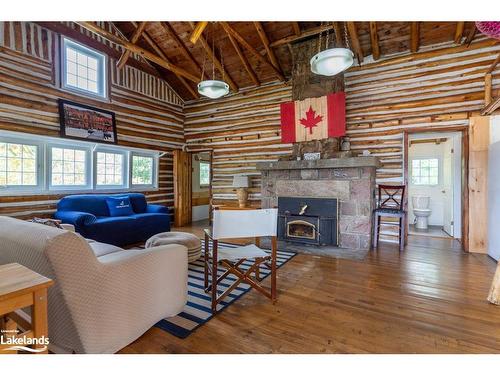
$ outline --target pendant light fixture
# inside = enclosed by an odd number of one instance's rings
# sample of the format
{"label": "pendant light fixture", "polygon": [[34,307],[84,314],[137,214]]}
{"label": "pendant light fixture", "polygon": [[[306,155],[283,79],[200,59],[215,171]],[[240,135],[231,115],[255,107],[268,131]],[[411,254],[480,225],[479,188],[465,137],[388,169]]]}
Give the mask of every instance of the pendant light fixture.
{"label": "pendant light fixture", "polygon": [[322,33],[319,34],[318,53],[310,59],[311,70],[314,74],[326,76],[333,76],[346,70],[353,65],[354,59],[354,53],[350,50],[347,35],[347,31],[344,24],[344,30],[345,44],[347,48],[339,47],[329,48],[329,29],[327,30],[325,46],[327,49],[321,51],[321,43]]}
{"label": "pendant light fixture", "polygon": [[[216,99],[224,96],[229,93],[229,86],[224,80],[224,68],[222,52],[219,45],[219,50],[220,54],[222,70],[222,79],[220,80],[215,79],[215,64],[213,59],[212,62],[212,80],[204,80],[206,54],[203,65],[201,80],[198,85],[198,92],[204,96],[212,99]],[[212,55],[215,56],[215,42],[214,23],[212,23]]]}

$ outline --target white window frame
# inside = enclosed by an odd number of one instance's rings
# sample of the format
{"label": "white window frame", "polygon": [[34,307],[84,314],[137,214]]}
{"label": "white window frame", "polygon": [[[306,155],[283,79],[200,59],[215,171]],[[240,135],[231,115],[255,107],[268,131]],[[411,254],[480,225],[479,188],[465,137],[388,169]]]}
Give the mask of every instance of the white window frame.
{"label": "white window frame", "polygon": [[22,193],[27,194],[42,191],[45,181],[44,171],[43,168],[45,156],[45,149],[43,143],[30,138],[21,136],[20,137],[0,136],[0,142],[5,143],[9,143],[26,145],[35,146],[37,147],[36,170],[36,185],[0,185],[0,195],[4,195],[9,194],[14,192],[20,194]]}
{"label": "white window frame", "polygon": [[[415,186],[423,186],[421,187],[430,186],[439,186],[441,182],[442,168],[442,162],[440,158],[435,156],[429,157],[422,157],[418,156],[411,159],[410,176],[410,183]],[[425,160],[434,160],[432,159],[437,160],[438,164],[437,168],[438,172],[438,174],[437,178],[438,182],[435,184],[431,184],[413,183],[413,161],[416,160],[420,161]],[[418,176],[421,177],[423,176]]]}
{"label": "white window frame", "polygon": [[[64,191],[75,190],[77,191],[92,190],[92,169],[91,146],[80,145],[76,145],[71,143],[46,143],[47,153],[46,165],[47,173],[47,185],[49,190],[60,190]],[[81,150],[85,152],[85,159],[87,168],[85,172],[86,178],[86,185],[52,185],[52,148],[64,148],[68,149]]]}
{"label": "white window frame", "polygon": [[[131,151],[129,157],[129,175],[130,187],[136,189],[153,189],[158,187],[158,175],[159,155],[145,152],[135,151]],[[153,159],[153,163],[152,184],[133,184],[132,176],[133,162],[133,156],[144,157],[149,157]]]}
{"label": "white window frame", "polygon": [[[70,91],[85,96],[102,99],[108,99],[109,78],[107,73],[108,61],[107,55],[94,49],[88,47],[69,38],[61,37],[61,60],[60,65],[61,69],[61,87],[65,90]],[[88,55],[90,55],[98,60],[98,82],[97,80],[98,88],[98,94],[88,90],[83,89],[67,84],[67,58],[66,49],[67,45],[76,50]]]}
{"label": "white window frame", "polygon": [[[129,170],[128,153],[126,150],[121,150],[116,148],[108,147],[103,147],[97,146],[93,152],[93,188],[100,191],[105,190],[117,190],[129,189],[128,177],[129,173],[126,172]],[[121,154],[123,158],[122,175],[122,185],[97,185],[97,154],[98,152],[118,154]]]}
{"label": "white window frame", "polygon": [[[208,187],[210,186],[211,174],[211,163],[208,161],[200,161],[199,164],[199,177],[198,175],[200,182],[200,187]],[[207,184],[202,184],[201,179],[201,165],[203,164],[207,164],[209,167],[209,183]]]}

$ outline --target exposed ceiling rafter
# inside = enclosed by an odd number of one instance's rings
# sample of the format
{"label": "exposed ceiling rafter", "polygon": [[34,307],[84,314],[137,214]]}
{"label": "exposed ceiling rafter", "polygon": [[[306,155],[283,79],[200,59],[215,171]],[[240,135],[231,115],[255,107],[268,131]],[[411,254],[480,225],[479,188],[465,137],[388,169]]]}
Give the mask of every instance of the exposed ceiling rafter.
{"label": "exposed ceiling rafter", "polygon": [[378,31],[376,22],[371,21],[369,25],[370,25],[370,36],[372,51],[372,55],[374,60],[378,60],[380,57],[380,49],[379,44]]}
{"label": "exposed ceiling rafter", "polygon": [[260,86],[260,82],[243,52],[239,46],[238,43],[232,35],[226,31],[226,35],[227,34],[229,39],[241,61],[252,81],[256,86]]}
{"label": "exposed ceiling rafter", "polygon": [[358,61],[358,64],[361,64],[363,62],[364,58],[361,46],[359,41],[356,24],[353,22],[347,22],[347,29],[349,33],[351,39],[352,45],[352,47]]}
{"label": "exposed ceiling rafter", "polygon": [[267,54],[271,62],[274,66],[283,76],[283,72],[280,66],[279,61],[273,50],[269,45],[269,40],[261,22],[257,21],[253,21],[258,34],[263,44]]}
{"label": "exposed ceiling rafter", "polygon": [[[130,43],[136,44],[144,31],[146,25],[146,21],[141,21],[136,27],[130,39],[129,40]],[[122,69],[124,67],[132,52],[129,49],[125,49],[116,64],[118,69]]]}

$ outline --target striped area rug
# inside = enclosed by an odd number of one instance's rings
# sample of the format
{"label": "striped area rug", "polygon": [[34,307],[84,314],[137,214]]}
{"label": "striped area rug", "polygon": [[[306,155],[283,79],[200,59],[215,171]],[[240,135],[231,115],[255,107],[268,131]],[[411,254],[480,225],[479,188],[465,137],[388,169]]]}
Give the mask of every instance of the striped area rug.
{"label": "striped area rug", "polygon": [[[182,312],[175,316],[158,322],[155,326],[164,330],[180,338],[186,338],[197,328],[204,324],[213,317],[211,310],[211,299],[209,295],[204,292],[204,273],[203,258],[189,264],[188,271],[188,296],[187,303]],[[238,287],[231,292],[217,307],[219,312],[241,297],[251,289],[249,285],[245,283],[240,283]],[[297,254],[285,251],[277,251],[277,267],[280,267]],[[219,285],[219,293],[223,293],[236,278],[230,274],[227,279]],[[270,274],[270,270],[261,266],[261,276],[266,277]],[[219,243],[219,247],[236,248],[239,246],[225,243]],[[250,261],[244,263],[240,268],[245,270],[253,263]],[[225,268],[219,267],[218,271],[220,275]],[[265,251],[270,253],[270,249]]]}

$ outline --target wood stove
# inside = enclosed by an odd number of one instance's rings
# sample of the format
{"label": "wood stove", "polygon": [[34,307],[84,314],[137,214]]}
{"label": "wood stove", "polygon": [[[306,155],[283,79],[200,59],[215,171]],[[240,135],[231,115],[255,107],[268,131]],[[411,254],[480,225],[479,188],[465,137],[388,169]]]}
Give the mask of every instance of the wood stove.
{"label": "wood stove", "polygon": [[322,245],[338,246],[338,202],[336,198],[314,198],[292,197],[278,197],[278,238],[282,240],[303,244]]}

